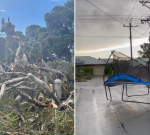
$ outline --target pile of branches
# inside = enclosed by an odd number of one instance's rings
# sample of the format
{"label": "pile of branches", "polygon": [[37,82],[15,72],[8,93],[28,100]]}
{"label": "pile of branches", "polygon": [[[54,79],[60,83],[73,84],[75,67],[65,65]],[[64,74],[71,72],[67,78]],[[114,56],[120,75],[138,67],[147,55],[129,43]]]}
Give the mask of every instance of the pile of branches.
{"label": "pile of branches", "polygon": [[40,57],[35,64],[24,63],[22,62],[12,63],[10,66],[3,63],[0,64],[0,88],[1,86],[0,95],[0,132],[10,135],[23,134],[30,134],[28,135],[35,134],[41,135],[66,134],[73,134],[74,130],[74,119],[73,96],[73,92],[69,92],[68,98],[62,101],[58,99],[53,88],[51,88],[49,84],[51,83],[53,84],[55,79],[59,77],[63,77],[66,75],[61,72],[50,68]]}

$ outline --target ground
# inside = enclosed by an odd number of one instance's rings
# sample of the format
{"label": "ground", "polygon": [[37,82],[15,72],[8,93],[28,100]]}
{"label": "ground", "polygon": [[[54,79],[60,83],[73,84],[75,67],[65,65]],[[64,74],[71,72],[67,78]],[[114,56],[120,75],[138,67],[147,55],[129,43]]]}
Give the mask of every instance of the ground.
{"label": "ground", "polygon": [[[102,77],[94,77],[93,79],[86,82],[77,82],[76,85],[76,102],[75,123],[76,127],[75,131],[75,135],[150,135],[150,105],[133,103],[127,103],[122,101],[121,98],[122,86],[118,86],[113,88],[111,88],[113,100],[110,102],[106,100]],[[139,85],[132,85],[128,87],[129,92],[127,93],[132,94],[136,94],[147,93],[147,89],[145,86]],[[150,95],[142,97],[126,98],[125,96],[125,99],[130,100],[132,99],[142,101],[150,102]]]}

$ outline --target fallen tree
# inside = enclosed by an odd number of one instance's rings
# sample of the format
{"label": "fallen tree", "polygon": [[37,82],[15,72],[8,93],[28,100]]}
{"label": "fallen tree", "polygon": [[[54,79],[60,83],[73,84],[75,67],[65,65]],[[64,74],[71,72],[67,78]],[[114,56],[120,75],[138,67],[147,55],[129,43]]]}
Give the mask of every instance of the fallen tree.
{"label": "fallen tree", "polygon": [[[66,75],[60,71],[52,68],[40,57],[36,62],[32,64],[28,62],[26,57],[24,57],[25,51],[24,46],[26,42],[22,41],[18,38],[17,40],[19,45],[16,51],[13,50],[13,44],[11,44],[10,49],[7,41],[6,44],[7,49],[6,54],[6,61],[0,64],[0,105],[1,103],[0,110],[0,131],[6,134],[47,134],[56,133],[54,134],[61,133],[73,133],[74,128],[73,127],[74,123],[73,120],[74,114],[73,107],[69,106],[74,103],[70,96],[69,96],[62,101],[56,97],[55,90],[51,88],[49,84],[54,84],[54,80],[60,78],[66,77]],[[5,24],[3,18],[2,23],[3,27],[3,31],[9,29],[5,27],[13,26],[8,18],[9,25]],[[7,33],[7,39],[9,42],[9,37],[11,37],[11,42],[13,39],[13,32],[11,33]],[[68,126],[70,127],[70,131],[67,131]],[[59,122],[66,124],[62,126]],[[68,95],[72,95],[69,91]],[[12,59],[14,55],[14,61]],[[49,126],[52,125],[52,127]]]}

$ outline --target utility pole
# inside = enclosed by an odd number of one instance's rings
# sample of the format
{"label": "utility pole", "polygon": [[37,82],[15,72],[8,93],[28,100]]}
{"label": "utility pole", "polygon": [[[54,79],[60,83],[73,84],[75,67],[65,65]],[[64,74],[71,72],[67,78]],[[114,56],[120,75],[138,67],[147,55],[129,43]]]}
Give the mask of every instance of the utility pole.
{"label": "utility pole", "polygon": [[141,23],[144,24],[144,23],[148,23],[150,27],[150,17],[143,19],[141,19]]}
{"label": "utility pole", "polygon": [[133,58],[132,51],[132,30],[131,32],[132,28],[133,27],[137,27],[137,25],[135,26],[132,25],[130,21],[129,26],[125,26],[125,25],[122,27],[129,27],[130,29],[130,38],[129,36],[130,40],[130,46],[131,56],[131,60]]}
{"label": "utility pole", "polygon": [[144,6],[150,9],[149,5],[147,4],[150,3],[150,0],[140,0],[139,3],[140,3]]}
{"label": "utility pole", "polygon": [[[145,6],[150,9],[149,5],[146,5],[150,3],[150,0],[140,0],[139,2],[144,6]],[[141,23],[144,24],[145,23],[149,24],[149,28],[150,26],[150,17],[143,19],[141,19]],[[149,58],[148,71],[149,71],[150,57]],[[150,43],[150,35],[149,37],[149,45]],[[148,48],[149,50],[149,47]],[[149,87],[148,86],[148,88],[149,88]]]}
{"label": "utility pole", "polygon": [[[139,2],[144,6],[150,9],[149,5],[148,5],[150,2],[150,0],[140,0]],[[143,19],[141,19],[141,23],[144,24],[144,23],[148,23],[150,27],[150,17]],[[149,76],[150,70],[149,68],[150,64],[150,58],[149,56],[148,69],[148,82],[150,79],[150,74]],[[150,87],[148,85],[148,92],[149,94],[149,89]],[[150,35],[149,37],[149,45],[150,43]],[[150,45],[149,47],[148,45],[148,51],[149,49]]]}

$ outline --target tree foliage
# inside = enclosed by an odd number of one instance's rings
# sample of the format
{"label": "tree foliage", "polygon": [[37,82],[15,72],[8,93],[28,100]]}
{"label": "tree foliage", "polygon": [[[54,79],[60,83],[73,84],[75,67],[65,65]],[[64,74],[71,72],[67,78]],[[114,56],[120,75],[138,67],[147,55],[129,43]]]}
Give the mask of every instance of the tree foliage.
{"label": "tree foliage", "polygon": [[38,25],[31,25],[27,27],[26,30],[26,36],[28,40],[37,40],[38,38],[38,32],[37,31],[39,27],[40,29],[40,26]]}
{"label": "tree foliage", "polygon": [[24,32],[19,31],[15,31],[14,35],[19,37],[21,39],[25,39],[27,37],[22,33]]}
{"label": "tree foliage", "polygon": [[[36,61],[39,57],[42,57],[45,61],[51,60],[49,61],[54,60],[54,54],[56,55],[55,58],[56,59],[63,60],[61,59],[68,61],[70,63],[74,53],[70,51],[73,50],[74,42],[74,1],[72,0],[68,0],[65,4],[64,6],[56,6],[49,12],[44,15],[44,18],[46,23],[46,27],[42,27],[38,25],[31,25],[26,28],[26,31],[24,36],[23,33],[19,31],[18,31],[14,34],[18,36],[22,39],[25,39],[31,43],[27,43],[26,47],[28,51],[27,54],[30,54],[31,50],[32,52],[36,52],[38,53],[34,53],[34,56],[29,55],[30,59],[32,59],[32,61]],[[38,48],[38,49],[35,47],[36,45]]]}
{"label": "tree foliage", "polygon": [[45,14],[45,17],[46,25],[51,34],[54,35],[68,34],[73,33],[74,29],[74,1],[72,0],[68,0],[66,4],[63,6],[58,6],[54,7],[51,11]]}
{"label": "tree foliage", "polygon": [[138,53],[140,57],[145,58],[150,58],[150,43],[145,43],[141,45],[140,46],[142,50],[139,50]]}
{"label": "tree foliage", "polygon": [[[35,24],[31,25],[26,28],[25,34],[20,31],[16,31],[13,33],[13,37],[16,44],[13,54],[15,60],[15,55],[20,45],[23,49],[28,58],[29,63],[24,64],[19,61],[17,64],[13,61],[10,65],[6,67],[1,63],[1,71],[0,77],[1,89],[5,87],[5,82],[10,83],[6,88],[2,99],[2,89],[0,92],[0,97],[1,101],[0,110],[1,117],[0,118],[0,134],[26,134],[53,135],[57,134],[68,135],[72,135],[74,132],[74,115],[73,98],[70,92],[74,90],[74,65],[71,61],[72,55],[70,51],[73,47],[74,43],[74,5],[73,0],[69,0],[64,6],[57,6],[53,8],[50,12],[45,14],[46,27],[42,27]],[[49,106],[45,106],[47,103],[47,99],[53,98],[53,93],[50,95],[47,94],[46,87],[50,89],[49,85],[52,84],[54,85],[54,81],[57,77],[62,80],[63,84],[68,90],[69,94],[63,94],[64,101],[61,101],[57,109],[52,108]],[[2,63],[5,57],[5,49],[6,39],[2,37],[0,44],[1,47],[0,52],[0,58]],[[39,104],[42,106],[37,106],[39,92],[42,92],[45,100]],[[25,97],[18,102],[18,96],[21,95],[21,92],[25,94],[29,97]],[[21,89],[21,86],[26,86],[26,88],[34,88],[33,92],[31,89],[26,90],[25,88]],[[43,84],[43,87],[33,81],[37,80]],[[22,82],[16,82],[17,79],[23,78]],[[24,79],[30,76],[30,77],[29,80]],[[25,121],[23,120],[21,116],[25,117]],[[34,80],[31,75],[32,75],[36,78]],[[71,104],[69,103],[71,100]],[[16,108],[16,104],[18,105]]]}

